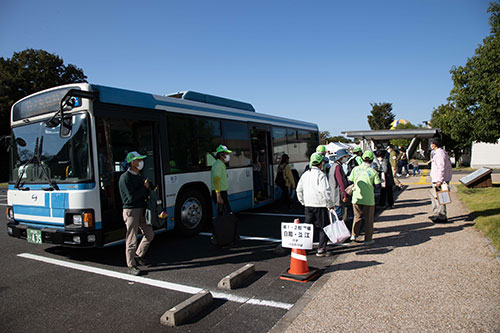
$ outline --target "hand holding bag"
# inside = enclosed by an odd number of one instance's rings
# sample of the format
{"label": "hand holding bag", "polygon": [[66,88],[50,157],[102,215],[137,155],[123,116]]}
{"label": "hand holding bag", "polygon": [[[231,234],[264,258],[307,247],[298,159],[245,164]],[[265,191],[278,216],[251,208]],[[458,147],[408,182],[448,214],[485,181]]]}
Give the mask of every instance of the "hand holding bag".
{"label": "hand holding bag", "polygon": [[344,221],[340,220],[334,210],[329,210],[329,215],[331,223],[325,227],[323,229],[325,233],[333,244],[340,243],[348,239],[351,235],[344,222]]}

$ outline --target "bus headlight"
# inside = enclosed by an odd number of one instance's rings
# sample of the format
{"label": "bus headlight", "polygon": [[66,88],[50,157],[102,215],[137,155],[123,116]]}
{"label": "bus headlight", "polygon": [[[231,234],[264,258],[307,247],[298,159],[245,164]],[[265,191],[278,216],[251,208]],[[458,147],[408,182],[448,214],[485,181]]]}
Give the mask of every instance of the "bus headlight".
{"label": "bus headlight", "polygon": [[82,226],[83,219],[82,215],[73,215],[73,221],[72,221],[74,225],[78,226]]}

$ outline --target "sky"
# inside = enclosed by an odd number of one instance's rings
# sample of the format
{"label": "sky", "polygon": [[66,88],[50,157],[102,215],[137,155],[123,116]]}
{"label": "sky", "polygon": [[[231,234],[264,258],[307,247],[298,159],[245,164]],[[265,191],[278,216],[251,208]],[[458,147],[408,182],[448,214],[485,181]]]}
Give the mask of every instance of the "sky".
{"label": "sky", "polygon": [[416,125],[430,119],[433,109],[446,103],[453,85],[450,70],[453,66],[465,65],[483,39],[490,34],[488,0],[430,0],[286,1],[234,1],[177,1],[51,0],[47,1],[1,0],[0,5],[0,57],[7,58],[27,48],[41,49],[59,55],[66,63],[82,68],[90,83],[163,95],[179,91],[192,90],[251,103],[258,112],[317,123],[321,131],[329,131],[332,136],[345,131],[369,129],[367,118],[372,108],[371,103],[391,103],[397,119],[406,119]]}

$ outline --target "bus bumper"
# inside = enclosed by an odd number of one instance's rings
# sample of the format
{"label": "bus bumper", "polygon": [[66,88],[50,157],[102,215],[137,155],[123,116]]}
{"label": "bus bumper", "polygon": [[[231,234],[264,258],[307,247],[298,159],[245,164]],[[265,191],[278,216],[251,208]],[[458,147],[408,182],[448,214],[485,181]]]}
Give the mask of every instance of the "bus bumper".
{"label": "bus bumper", "polygon": [[22,239],[27,239],[27,230],[32,229],[41,230],[41,242],[72,247],[99,247],[98,243],[101,241],[100,232],[93,230],[63,230],[46,227],[47,228],[34,228],[13,222],[8,222],[7,225],[8,234],[10,236]]}

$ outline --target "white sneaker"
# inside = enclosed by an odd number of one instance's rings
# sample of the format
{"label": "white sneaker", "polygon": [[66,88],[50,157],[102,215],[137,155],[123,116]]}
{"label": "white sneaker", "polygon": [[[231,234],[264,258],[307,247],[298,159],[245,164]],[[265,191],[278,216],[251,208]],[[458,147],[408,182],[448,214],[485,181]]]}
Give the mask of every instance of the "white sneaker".
{"label": "white sneaker", "polygon": [[350,240],[352,241],[356,240],[356,238],[354,234],[352,236],[351,234]]}

